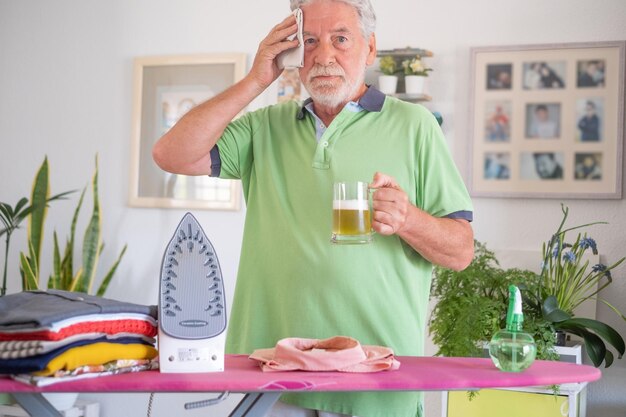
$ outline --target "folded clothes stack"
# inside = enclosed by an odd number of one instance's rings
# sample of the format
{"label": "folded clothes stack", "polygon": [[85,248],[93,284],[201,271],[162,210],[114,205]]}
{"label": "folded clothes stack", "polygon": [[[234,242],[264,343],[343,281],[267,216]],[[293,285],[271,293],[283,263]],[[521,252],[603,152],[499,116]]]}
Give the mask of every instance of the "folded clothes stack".
{"label": "folded clothes stack", "polygon": [[60,381],[158,368],[156,360],[157,354],[154,337],[157,333],[157,311],[155,306],[146,306],[118,301],[79,293],[56,290],[30,291],[0,297],[0,374],[11,374],[15,379],[37,385],[44,385]]}

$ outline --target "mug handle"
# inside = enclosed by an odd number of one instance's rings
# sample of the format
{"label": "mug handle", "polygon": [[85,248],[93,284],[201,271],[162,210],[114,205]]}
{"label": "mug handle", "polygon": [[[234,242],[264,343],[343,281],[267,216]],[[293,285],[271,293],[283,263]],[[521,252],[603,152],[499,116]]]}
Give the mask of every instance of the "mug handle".
{"label": "mug handle", "polygon": [[368,183],[368,198],[370,217],[370,230],[371,234],[377,234],[377,233],[373,228],[372,226],[373,222],[373,216],[374,212],[373,205],[373,193],[379,188],[370,187]]}

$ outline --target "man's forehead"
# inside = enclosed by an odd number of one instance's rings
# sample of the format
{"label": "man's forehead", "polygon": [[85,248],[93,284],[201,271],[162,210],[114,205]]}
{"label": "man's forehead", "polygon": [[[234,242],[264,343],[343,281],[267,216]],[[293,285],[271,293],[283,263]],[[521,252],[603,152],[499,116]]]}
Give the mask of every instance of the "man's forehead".
{"label": "man's forehead", "polygon": [[[334,28],[333,28],[327,31],[332,34],[348,34],[354,32],[346,26],[341,24]],[[306,27],[306,23],[303,29],[303,34],[306,35],[316,35],[317,33],[318,32],[313,29],[309,31]]]}

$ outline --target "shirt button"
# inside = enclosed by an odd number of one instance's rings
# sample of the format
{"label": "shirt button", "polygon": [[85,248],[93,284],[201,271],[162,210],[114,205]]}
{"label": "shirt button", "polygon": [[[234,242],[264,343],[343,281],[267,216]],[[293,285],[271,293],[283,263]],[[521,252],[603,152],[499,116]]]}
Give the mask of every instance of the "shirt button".
{"label": "shirt button", "polygon": [[324,147],[328,147],[329,143],[327,141],[323,141],[325,142],[322,142],[322,146]]}

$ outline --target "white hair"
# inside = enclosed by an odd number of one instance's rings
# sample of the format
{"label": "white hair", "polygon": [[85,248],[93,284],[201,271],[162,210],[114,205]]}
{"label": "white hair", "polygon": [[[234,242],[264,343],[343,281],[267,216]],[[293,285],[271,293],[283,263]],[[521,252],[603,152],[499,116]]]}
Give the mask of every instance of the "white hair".
{"label": "white hair", "polygon": [[[376,16],[372,6],[369,0],[333,0],[352,6],[356,10],[359,17],[361,32],[365,39],[369,39],[370,35],[375,32],[376,24]],[[314,2],[315,0],[290,0],[290,6],[292,11],[304,5]]]}

